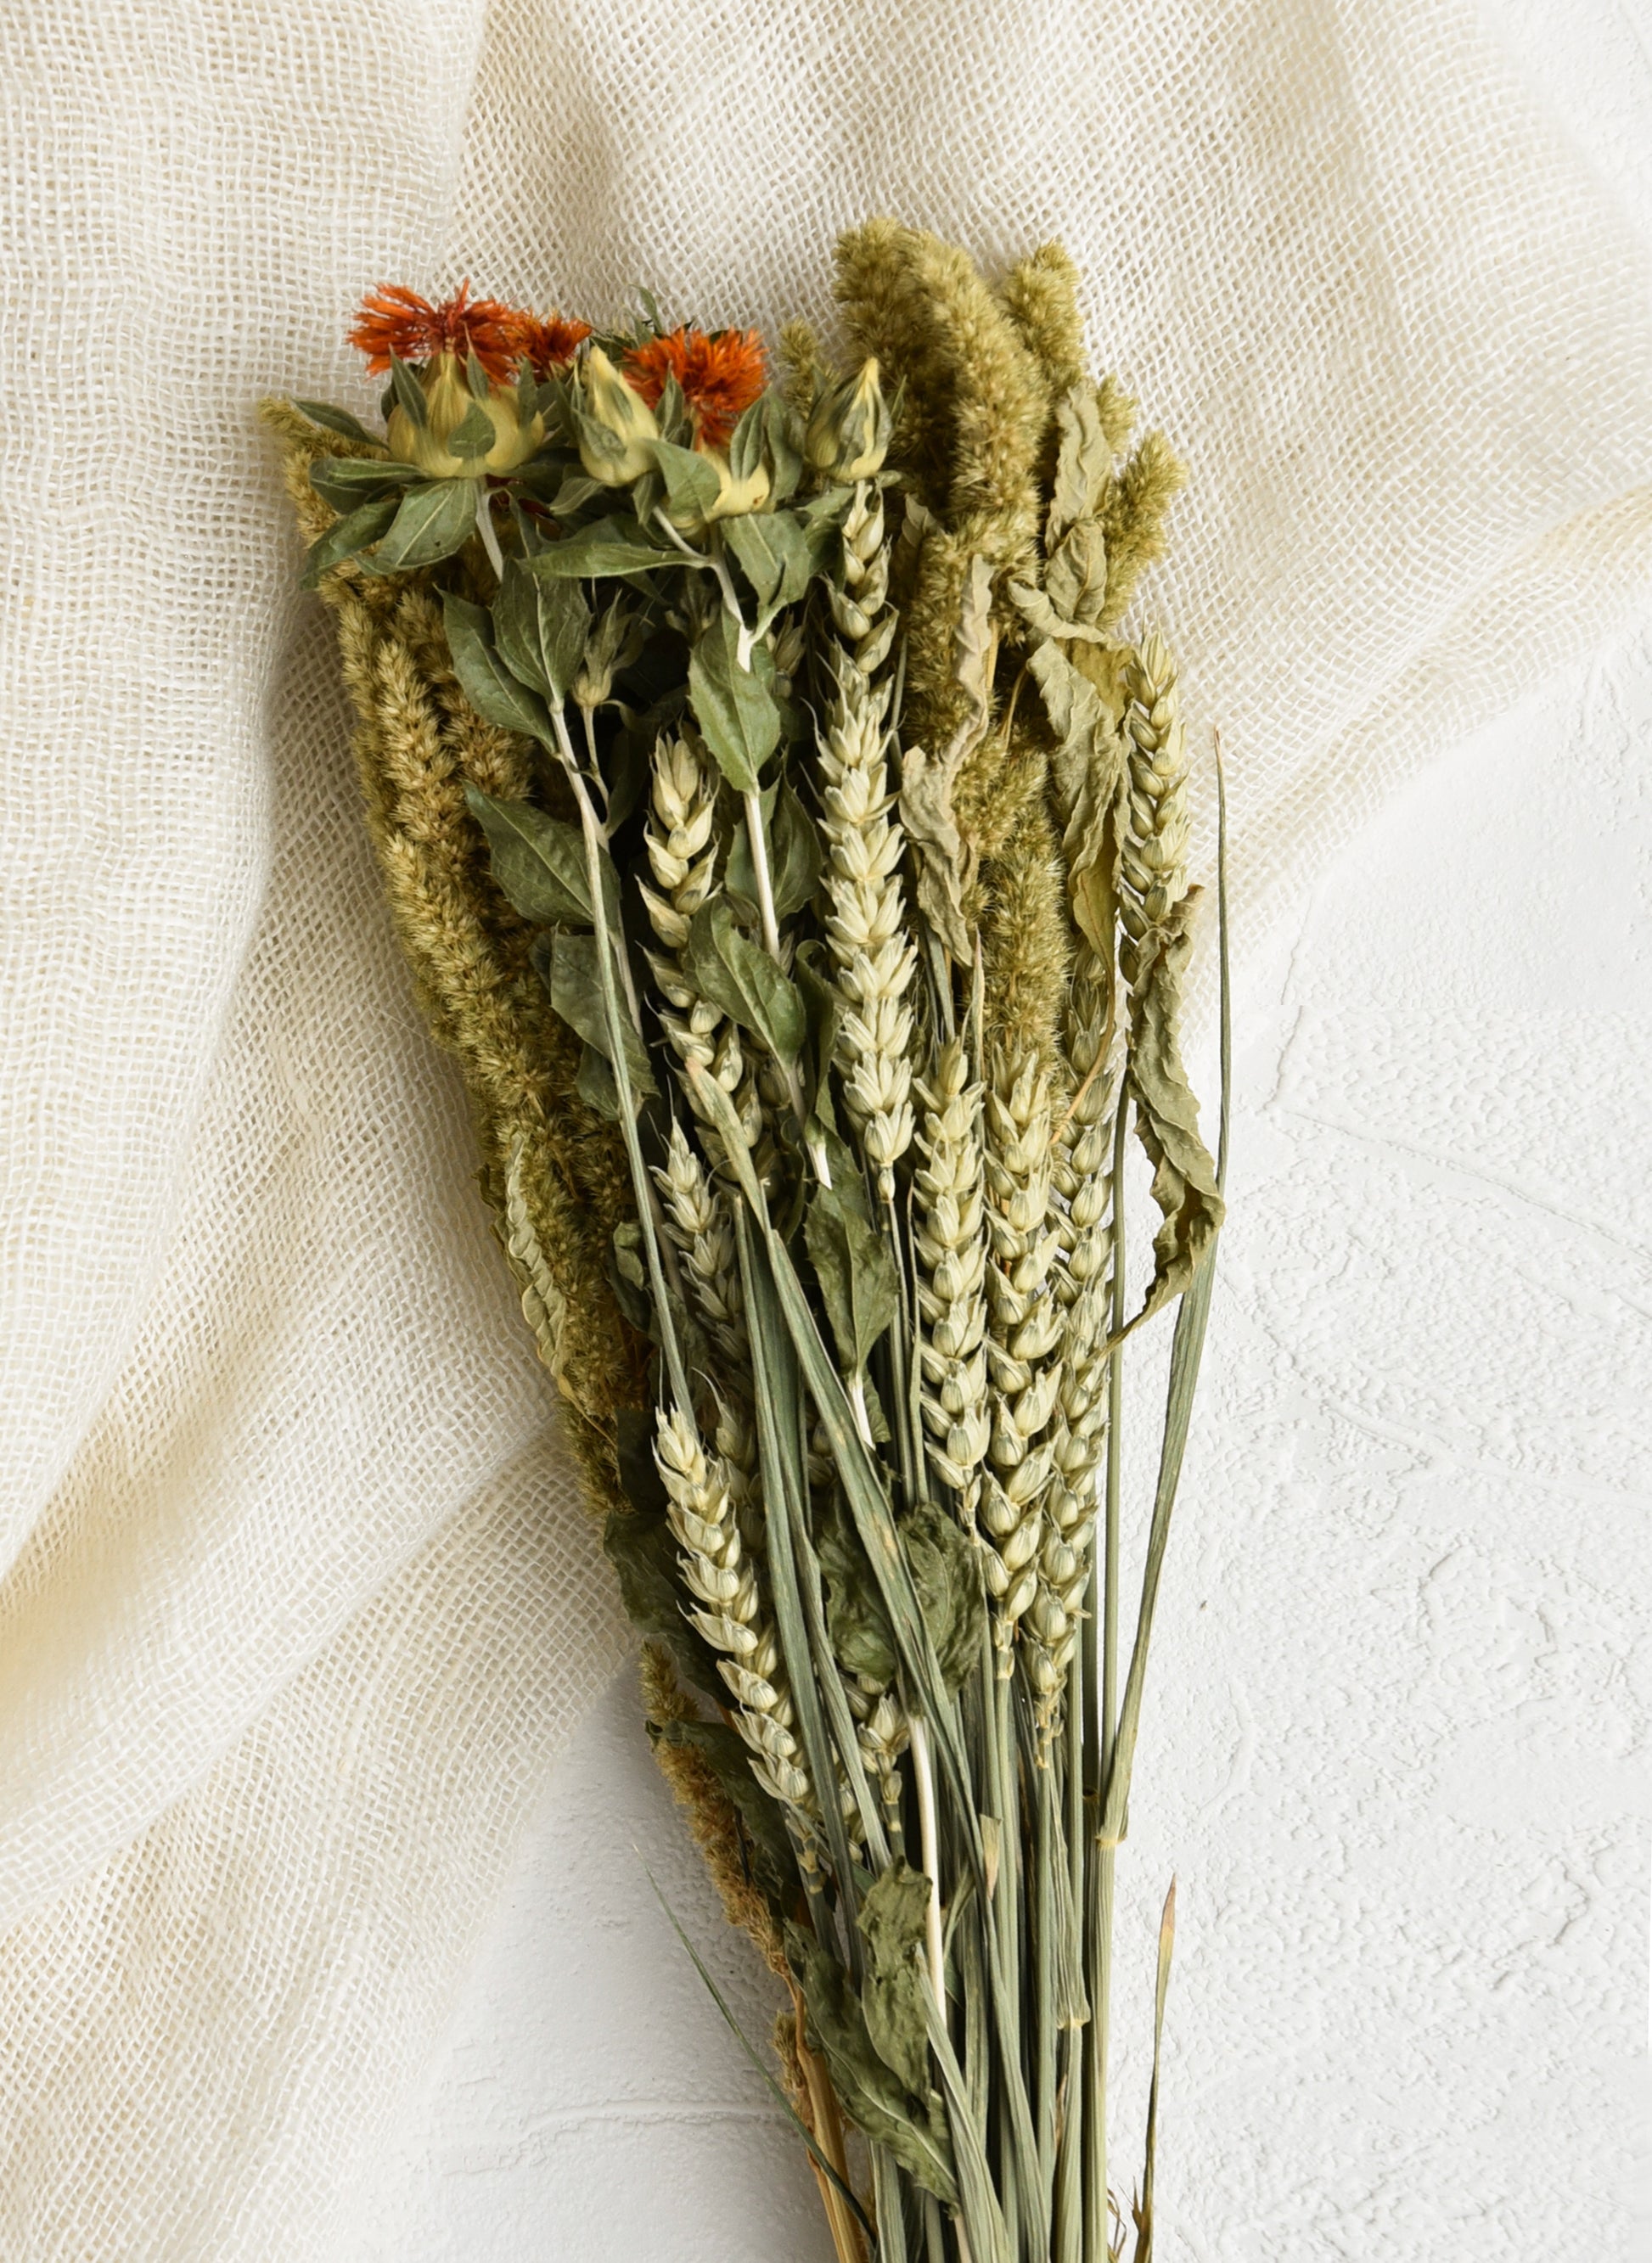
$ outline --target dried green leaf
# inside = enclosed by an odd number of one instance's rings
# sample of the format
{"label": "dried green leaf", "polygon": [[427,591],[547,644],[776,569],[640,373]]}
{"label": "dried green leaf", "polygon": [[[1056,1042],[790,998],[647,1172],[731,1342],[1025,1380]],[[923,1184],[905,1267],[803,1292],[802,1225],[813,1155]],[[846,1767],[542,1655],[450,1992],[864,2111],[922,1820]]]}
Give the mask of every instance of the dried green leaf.
{"label": "dried green leaf", "polygon": [[1060,440],[1051,502],[1045,528],[1046,553],[1053,554],[1069,530],[1080,522],[1095,517],[1112,469],[1112,452],[1102,426],[1095,389],[1082,384],[1074,387],[1056,406],[1055,415]]}
{"label": "dried green leaf", "polygon": [[723,523],[724,540],[756,594],[764,618],[799,600],[807,589],[816,556],[805,526],[795,515],[785,511],[735,516]]}
{"label": "dried green leaf", "polygon": [[676,1545],[663,1514],[612,1511],[605,1522],[602,1546],[617,1573],[623,1606],[633,1623],[642,1632],[664,1643],[683,1677],[721,1705],[727,1703],[728,1692],[717,1670],[715,1654],[684,1616],[688,1599],[680,1586]]}
{"label": "dried green leaf", "polygon": [[[1071,619],[1059,611],[1047,594],[1031,584],[1017,582],[1010,584],[1010,593],[1031,629],[1040,638],[1057,640],[1102,643],[1108,641],[1105,633],[1088,621]],[[1100,557],[1105,576],[1105,560],[1104,542]],[[1105,581],[1100,593],[1105,598]]]}
{"label": "dried green leaf", "polygon": [[619,1123],[621,1104],[618,1083],[609,1061],[590,1044],[583,1042],[573,1088],[580,1099],[596,1114],[609,1122]]}
{"label": "dried green leaf", "polygon": [[444,596],[444,622],[455,673],[469,703],[483,719],[504,729],[536,738],[547,746],[554,745],[554,727],[545,703],[511,671],[494,647],[488,610],[450,593]]}
{"label": "dried green leaf", "polygon": [[834,1652],[843,1670],[882,1690],[894,1681],[898,1662],[893,1635],[866,1551],[834,1493],[827,1497],[820,1509],[814,1539],[826,1586],[828,1629]]}
{"label": "dried green leaf", "polygon": [[309,548],[301,579],[302,588],[315,589],[323,575],[339,563],[366,548],[388,530],[399,509],[399,495],[393,495],[365,503],[337,520]]}
{"label": "dried green leaf", "polygon": [[364,501],[376,499],[388,493],[402,491],[418,481],[420,475],[414,466],[380,459],[359,459],[326,456],[318,458],[309,469],[309,481],[316,492],[337,510],[345,514],[359,506]]}
{"label": "dried green leaf", "polygon": [[382,440],[369,433],[351,414],[330,404],[297,398],[293,405],[311,422],[345,438],[377,448],[384,445]]}
{"label": "dried green leaf", "polygon": [[653,541],[634,518],[609,517],[546,546],[527,561],[528,571],[551,580],[621,577],[639,575],[681,562],[680,554]]}
{"label": "dried green leaf", "polygon": [[[612,1058],[594,932],[575,933],[563,929],[536,940],[532,956],[549,994],[553,1009],[594,1051],[611,1061]],[[644,1043],[627,1018],[620,1022],[627,1065],[634,1095],[652,1094],[656,1089]]]}
{"label": "dried green leaf", "polygon": [[375,574],[408,571],[439,561],[461,548],[475,528],[476,488],[468,479],[438,481],[409,489],[395,518],[369,561]]}
{"label": "dried green leaf", "polygon": [[721,488],[717,468],[704,454],[664,440],[651,443],[648,452],[662,478],[673,510],[684,514],[683,524],[708,514],[717,501]]}
{"label": "dried green leaf", "polygon": [[1224,1214],[1214,1164],[1199,1134],[1198,1109],[1179,1052],[1183,975],[1192,950],[1189,920],[1199,892],[1192,889],[1142,948],[1142,962],[1131,1001],[1127,1088],[1134,1104],[1134,1130],[1154,1169],[1152,1193],[1163,1218],[1154,1241],[1155,1270],[1141,1308],[1126,1331],[1134,1327],[1188,1287],[1215,1240]]}
{"label": "dried green leaf", "polygon": [[946,951],[962,966],[973,963],[974,941],[964,907],[966,893],[974,881],[976,855],[960,833],[953,798],[957,770],[931,756],[920,746],[910,746],[902,752],[899,812],[902,824],[914,851],[917,868],[915,892],[917,907]]}
{"label": "dried green leaf", "polygon": [[1117,883],[1116,806],[1126,759],[1124,743],[1096,687],[1056,643],[1047,641],[1035,647],[1028,662],[1038,683],[1058,742],[1050,768],[1063,828],[1062,857],[1074,922],[1105,963],[1112,963]]}
{"label": "dried green leaf", "polygon": [[742,1026],[756,1034],[777,1058],[789,1064],[799,1057],[808,1035],[808,1016],[800,992],[772,959],[738,929],[727,900],[720,897],[694,914],[684,954],[685,965],[698,990]]}
{"label": "dried green leaf", "polygon": [[895,1264],[880,1234],[834,1186],[816,1188],[806,1216],[805,1240],[845,1375],[859,1377],[873,1347],[890,1326],[900,1304]]}
{"label": "dried green leaf", "polygon": [[544,579],[514,560],[507,560],[491,613],[498,653],[517,676],[555,706],[565,703],[581,662],[591,615],[577,583]]}
{"label": "dried green leaf", "polygon": [[694,645],[689,669],[690,696],[697,722],[717,765],[735,792],[743,795],[757,789],[760,770],[779,741],[780,717],[772,692],[773,659],[761,644],[751,651],[750,669],[740,667],[737,629],[726,610],[721,609]]}
{"label": "dried green leaf", "polygon": [[950,2136],[938,2099],[931,2093],[921,2100],[912,2095],[873,2046],[863,2009],[845,1971],[821,1944],[800,1927],[788,1924],[786,1935],[788,1956],[804,1997],[810,2035],[826,2059],[834,2088],[844,2109],[869,2139],[886,2147],[921,2187],[950,2206],[958,2198]]}
{"label": "dried green leaf", "polygon": [[864,1896],[857,1920],[866,1949],[861,2001],[869,2038],[880,2057],[909,2092],[921,2096],[931,2087],[924,1997],[927,1984],[919,1962],[924,1953],[930,1887],[928,1879],[898,1855]]}
{"label": "dried green leaf", "polygon": [[[659,1742],[695,1750],[706,1759],[726,1797],[735,1809],[751,1842],[754,1870],[763,1892],[780,1910],[795,1894],[796,1858],[779,1806],[759,1785],[752,1771],[752,1755],[736,1732],[719,1722],[683,1720],[666,1723],[657,1732]],[[728,1703],[726,1688],[720,1702]]]}
{"label": "dried green leaf", "polygon": [[971,558],[963,592],[954,645],[956,680],[969,703],[947,756],[954,765],[979,745],[989,727],[997,638],[991,614],[993,570],[988,560],[977,554]]}
{"label": "dried green leaf", "polygon": [[954,1520],[933,1501],[919,1501],[898,1523],[899,1535],[909,1561],[923,1616],[929,1629],[946,1688],[955,1692],[980,1660],[985,1604],[979,1556]]}
{"label": "dried green leaf", "polygon": [[[804,1080],[804,1099],[813,1139],[836,1138],[829,1074],[835,1055],[843,999],[831,971],[825,944],[813,940],[800,945],[793,960],[793,978],[803,1001],[808,1024]],[[859,1168],[844,1149],[849,1186],[859,1187]],[[831,1167],[835,1183],[844,1177],[835,1160]]]}
{"label": "dried green leaf", "polygon": [[[819,832],[789,784],[779,783],[764,791],[760,800],[770,859],[770,880],[776,915],[782,920],[803,907],[814,897],[822,864]],[[758,916],[759,900],[748,828],[742,825],[731,837],[725,874],[725,888],[735,908],[754,923]]]}
{"label": "dried green leaf", "polygon": [[1106,597],[1107,560],[1105,539],[1099,523],[1088,517],[1076,524],[1047,561],[1045,575],[1045,592],[1062,620],[1076,627],[1095,628]]}
{"label": "dried green leaf", "polygon": [[[591,925],[592,921],[583,839],[579,827],[552,817],[528,802],[500,800],[467,782],[465,800],[488,837],[493,877],[513,907],[533,924]],[[611,922],[617,919],[618,879],[609,864],[612,892],[609,899]]]}

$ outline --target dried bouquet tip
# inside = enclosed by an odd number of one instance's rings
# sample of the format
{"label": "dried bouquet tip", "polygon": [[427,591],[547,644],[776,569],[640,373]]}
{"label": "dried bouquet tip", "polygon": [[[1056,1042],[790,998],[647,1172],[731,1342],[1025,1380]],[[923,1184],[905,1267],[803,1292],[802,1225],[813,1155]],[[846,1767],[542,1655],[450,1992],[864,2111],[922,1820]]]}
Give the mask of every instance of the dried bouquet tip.
{"label": "dried bouquet tip", "polygon": [[651,408],[658,406],[669,380],[675,380],[693,422],[697,443],[707,449],[725,448],[741,416],[762,395],[766,380],[763,341],[756,329],[704,332],[684,326],[632,348],[623,358],[623,373]]}
{"label": "dried bouquet tip", "polygon": [[394,358],[410,363],[428,363],[447,354],[463,365],[473,353],[489,378],[499,385],[510,382],[524,350],[518,343],[524,315],[491,297],[471,300],[467,278],[452,297],[434,304],[403,284],[382,284],[366,294],[348,342],[366,356],[369,374],[388,373]]}

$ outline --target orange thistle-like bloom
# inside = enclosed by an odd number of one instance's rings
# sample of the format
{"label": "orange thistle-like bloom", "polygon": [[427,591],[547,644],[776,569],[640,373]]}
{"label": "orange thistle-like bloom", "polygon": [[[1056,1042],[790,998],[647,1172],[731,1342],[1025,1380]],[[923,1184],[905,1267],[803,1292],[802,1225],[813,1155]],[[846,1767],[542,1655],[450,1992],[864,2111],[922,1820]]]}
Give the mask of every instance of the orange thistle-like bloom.
{"label": "orange thistle-like bloom", "polygon": [[532,319],[493,299],[469,300],[467,278],[454,296],[435,306],[404,285],[383,285],[366,295],[348,342],[367,355],[370,375],[388,372],[392,355],[409,362],[429,363],[447,353],[462,361],[473,351],[488,377],[497,384],[511,382],[525,347],[518,343],[518,326]]}
{"label": "orange thistle-like bloom", "polygon": [[514,340],[518,357],[526,355],[536,378],[544,380],[564,369],[579,346],[591,333],[591,325],[554,311],[542,317],[525,313],[515,317]]}
{"label": "orange thistle-like bloom", "polygon": [[675,377],[692,416],[697,440],[708,449],[725,446],[740,416],[762,394],[766,380],[763,344],[757,331],[723,330],[711,335],[681,326],[676,330],[627,351],[623,359],[624,374],[651,408],[658,403],[669,378]]}

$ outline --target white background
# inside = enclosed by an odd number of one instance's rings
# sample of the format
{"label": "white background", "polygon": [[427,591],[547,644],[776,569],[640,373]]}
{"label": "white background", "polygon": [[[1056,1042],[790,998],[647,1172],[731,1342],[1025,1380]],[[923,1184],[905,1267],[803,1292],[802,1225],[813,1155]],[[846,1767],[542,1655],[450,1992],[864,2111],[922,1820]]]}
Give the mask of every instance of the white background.
{"label": "white background", "polygon": [[[1652,2256],[1645,2159],[1648,1498],[1652,1493],[1652,622],[1424,772],[1336,860],[1266,965],[1239,969],[1235,1153],[1206,1391],[1171,1553],[1126,1865],[1120,1985],[1147,2003],[1153,1912],[1172,1869],[1181,1880],[1161,2173],[1164,2263],[1496,2263],[1551,2253],[1627,2263]],[[538,1824],[453,2018],[446,2050],[361,2212],[362,2252],[377,2263],[810,2263],[830,2253],[803,2160],[706,1997],[650,1893],[645,1860],[759,2035],[770,2001],[717,1907],[644,1748],[627,1673],[559,1761]],[[1652,10],[1621,0],[1489,0],[1484,11],[1581,147],[1652,233]],[[1141,2016],[1127,2017],[1115,2140],[1128,2175],[1140,2138]]]}

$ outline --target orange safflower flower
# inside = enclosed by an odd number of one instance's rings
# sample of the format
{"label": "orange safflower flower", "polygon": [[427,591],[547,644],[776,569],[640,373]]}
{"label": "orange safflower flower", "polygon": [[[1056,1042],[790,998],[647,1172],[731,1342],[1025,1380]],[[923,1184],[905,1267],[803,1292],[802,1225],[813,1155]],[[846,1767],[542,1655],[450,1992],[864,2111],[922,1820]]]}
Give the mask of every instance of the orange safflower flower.
{"label": "orange safflower flower", "polygon": [[525,313],[515,318],[515,339],[518,356],[526,355],[536,379],[544,380],[565,368],[579,345],[591,334],[591,325],[554,311],[542,317]]}
{"label": "orange safflower flower", "polygon": [[467,278],[454,296],[435,306],[404,285],[382,285],[364,297],[361,311],[347,341],[368,356],[369,374],[381,374],[390,370],[392,354],[407,362],[428,363],[446,353],[464,360],[472,351],[490,380],[500,384],[511,381],[523,349],[518,344],[518,326],[527,318],[495,299],[469,300]]}
{"label": "orange safflower flower", "polygon": [[724,447],[740,416],[762,394],[766,380],[763,344],[757,331],[723,330],[711,335],[680,326],[677,330],[628,350],[624,358],[623,372],[650,407],[657,405],[669,378],[675,376],[693,418],[697,440],[710,449]]}

